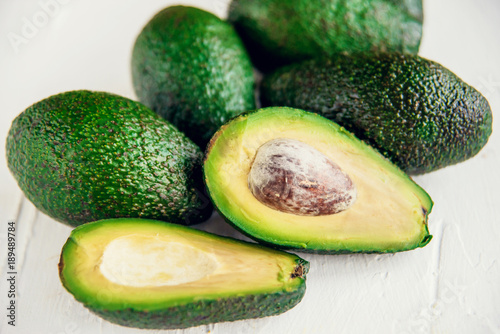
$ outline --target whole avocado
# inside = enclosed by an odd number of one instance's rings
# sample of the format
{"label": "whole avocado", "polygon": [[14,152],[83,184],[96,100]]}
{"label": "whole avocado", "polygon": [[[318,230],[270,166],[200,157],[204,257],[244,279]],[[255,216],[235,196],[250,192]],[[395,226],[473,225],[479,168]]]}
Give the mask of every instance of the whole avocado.
{"label": "whole avocado", "polygon": [[242,42],[234,29],[231,25],[212,14],[196,8],[179,6],[173,6],[160,11],[144,28],[135,42],[132,58],[132,75],[135,91],[141,102],[171,122],[203,149],[215,131],[229,119],[238,114],[255,107],[253,66]]}
{"label": "whole avocado", "polygon": [[340,55],[336,57],[307,61],[280,69],[264,79],[261,93],[264,105],[287,106],[299,108],[318,113],[340,124],[373,146],[408,173],[419,174],[436,170],[443,167],[461,162],[476,155],[486,143],[492,131],[492,112],[486,99],[476,90],[465,83],[453,73],[439,64],[415,55],[391,54],[368,55],[360,54],[348,56]]}
{"label": "whole avocado", "polygon": [[228,20],[232,22],[244,41],[257,67],[266,72],[277,67],[307,59],[315,58],[322,55],[330,56],[341,53],[366,52],[402,52],[416,54],[419,48],[422,32],[423,13],[421,0],[357,0],[353,1],[333,0],[299,0],[291,1],[269,0],[233,0],[230,6]]}
{"label": "whole avocado", "polygon": [[203,187],[200,164],[203,156],[199,148],[172,125],[141,104],[119,96],[103,92],[73,91],[52,96],[29,107],[14,120],[8,135],[6,147],[8,166],[27,198],[41,211],[61,222],[73,226],[100,219],[122,217],[152,218],[182,224],[192,224],[208,219],[213,209],[202,194]]}

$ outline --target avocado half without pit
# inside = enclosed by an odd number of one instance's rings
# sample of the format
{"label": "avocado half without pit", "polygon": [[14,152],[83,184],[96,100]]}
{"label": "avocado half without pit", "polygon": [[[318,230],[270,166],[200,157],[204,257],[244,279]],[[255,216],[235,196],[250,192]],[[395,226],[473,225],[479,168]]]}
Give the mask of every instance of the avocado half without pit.
{"label": "avocado half without pit", "polygon": [[301,110],[283,107],[271,107],[240,115],[222,127],[214,136],[209,145],[204,165],[205,181],[211,197],[222,216],[239,230],[258,241],[277,247],[322,253],[377,252],[397,252],[425,246],[432,237],[428,231],[427,220],[433,204],[428,194],[403,172],[375,150],[335,123],[318,115]]}
{"label": "avocado half without pit", "polygon": [[59,267],[60,277],[64,287],[89,309],[105,319],[123,326],[153,329],[177,329],[217,322],[263,317],[282,313],[299,303],[305,293],[305,276],[309,267],[308,262],[294,255],[262,246],[219,236],[177,225],[153,220],[133,219],[109,219],[82,225],[73,230],[62,251]]}

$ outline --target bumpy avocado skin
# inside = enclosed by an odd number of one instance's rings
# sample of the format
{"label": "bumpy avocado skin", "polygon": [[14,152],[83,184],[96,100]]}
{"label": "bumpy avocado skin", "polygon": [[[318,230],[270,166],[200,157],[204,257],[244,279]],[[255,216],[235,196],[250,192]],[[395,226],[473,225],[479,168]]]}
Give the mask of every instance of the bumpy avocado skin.
{"label": "bumpy avocado skin", "polygon": [[299,0],[291,1],[269,0],[233,0],[230,6],[228,21],[232,22],[244,41],[257,67],[264,71],[295,62],[324,55],[330,56],[341,53],[364,52],[388,52],[392,51],[417,54],[422,34],[422,23],[423,17],[421,0],[358,0],[354,1],[334,0]]}
{"label": "bumpy avocado skin", "polygon": [[135,91],[141,102],[171,122],[203,149],[214,132],[230,118],[242,112],[255,108],[253,68],[248,54],[242,42],[234,29],[230,24],[207,12],[191,7],[174,6],[165,9],[157,14],[144,28],[136,40],[132,57],[132,75]]}
{"label": "bumpy avocado skin", "polygon": [[307,61],[279,69],[264,80],[261,93],[264,105],[279,105],[295,107],[318,113],[340,124],[377,149],[407,173],[418,174],[429,172],[461,162],[476,155],[487,142],[492,130],[492,112],[486,99],[477,91],[438,63],[414,55],[382,54],[372,56],[360,55],[338,56],[327,59]]}
{"label": "bumpy avocado skin", "polygon": [[148,329],[178,329],[214,323],[271,316],[283,313],[297,305],[302,299],[305,293],[305,284],[303,284],[297,289],[288,293],[283,291],[269,294],[259,294],[207,300],[202,300],[192,303],[169,308],[163,310],[146,312],[144,311],[137,311],[132,308],[116,311],[111,311],[99,309],[92,309],[90,310],[108,321],[124,326]]}
{"label": "bumpy avocado skin", "polygon": [[6,147],[8,166],[27,198],[41,211],[61,222],[73,226],[100,219],[116,217],[132,217],[151,218],[183,224],[192,224],[207,220],[213,210],[204,194],[200,166],[203,156],[201,150],[173,126],[141,104],[119,96],[102,92],[74,91],[52,96],[29,107],[13,121],[7,140]]}

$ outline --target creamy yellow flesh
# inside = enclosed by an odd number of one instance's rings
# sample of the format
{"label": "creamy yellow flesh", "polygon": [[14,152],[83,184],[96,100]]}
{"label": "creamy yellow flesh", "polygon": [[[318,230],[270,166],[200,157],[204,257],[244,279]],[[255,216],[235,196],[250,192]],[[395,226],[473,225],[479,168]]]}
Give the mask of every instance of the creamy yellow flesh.
{"label": "creamy yellow flesh", "polygon": [[218,266],[217,260],[213,256],[193,247],[176,242],[163,240],[158,237],[133,234],[121,237],[112,241],[105,247],[99,268],[103,276],[111,282],[122,285],[135,287],[177,285],[200,280],[214,272]]}
{"label": "creamy yellow flesh", "polygon": [[288,254],[214,236],[210,238],[193,232],[186,232],[187,228],[164,227],[160,224],[148,224],[139,220],[135,223],[121,224],[115,226],[104,226],[94,233],[73,235],[73,246],[70,255],[72,259],[78,259],[66,265],[65,270],[73,273],[67,277],[80,290],[91,296],[98,292],[97,298],[102,302],[116,303],[127,302],[161,301],[161,306],[170,301],[177,302],[183,298],[191,300],[196,296],[231,296],[236,292],[241,293],[272,291],[280,290],[285,286],[297,284],[290,276],[296,267],[295,258]]}
{"label": "creamy yellow flesh", "polygon": [[[290,246],[307,248],[310,243],[321,244],[336,243],[340,248],[361,247],[365,245],[375,248],[400,247],[413,242],[419,242],[425,234],[425,222],[420,199],[417,193],[422,191],[400,171],[387,161],[379,158],[377,153],[363,145],[351,145],[352,137],[345,132],[333,133],[332,129],[324,126],[312,126],[307,120],[279,117],[267,119],[264,127],[256,121],[251,121],[251,115],[248,121],[230,124],[222,133],[208,158],[209,188],[218,190],[225,203],[218,203],[219,207],[225,209],[225,214],[233,212],[248,223],[241,227],[251,234],[257,233],[268,238],[272,243],[273,236],[287,241]],[[248,175],[258,149],[267,142],[277,138],[289,138],[306,143],[322,153],[346,172],[357,187],[358,197],[356,201],[348,210],[332,215],[306,217],[278,211],[260,203],[251,192],[248,185]]]}

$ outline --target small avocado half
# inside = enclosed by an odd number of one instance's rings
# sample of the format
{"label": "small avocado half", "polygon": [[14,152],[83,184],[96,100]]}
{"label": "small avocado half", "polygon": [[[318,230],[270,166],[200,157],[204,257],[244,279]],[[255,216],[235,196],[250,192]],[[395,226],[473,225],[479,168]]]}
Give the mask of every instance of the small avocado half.
{"label": "small avocado half", "polygon": [[59,265],[60,278],[64,287],[89,309],[110,322],[125,326],[152,329],[177,329],[217,322],[263,317],[282,313],[299,303],[305,293],[305,277],[310,264],[297,256],[258,245],[219,236],[181,226],[158,221],[135,219],[112,219],[85,224],[74,229],[63,248]]}
{"label": "small avocado half", "polygon": [[244,233],[257,240],[276,247],[298,249],[303,251],[325,253],[368,252],[397,252],[425,246],[430,240],[427,224],[428,215],[431,211],[433,203],[429,195],[403,172],[375,150],[335,123],[321,116],[301,110],[284,107],[271,107],[240,115],[222,127],[213,137],[208,147],[204,167],[205,181],[211,197],[222,216]]}

